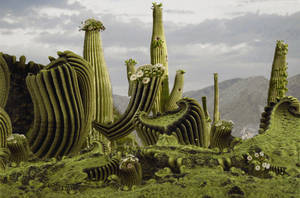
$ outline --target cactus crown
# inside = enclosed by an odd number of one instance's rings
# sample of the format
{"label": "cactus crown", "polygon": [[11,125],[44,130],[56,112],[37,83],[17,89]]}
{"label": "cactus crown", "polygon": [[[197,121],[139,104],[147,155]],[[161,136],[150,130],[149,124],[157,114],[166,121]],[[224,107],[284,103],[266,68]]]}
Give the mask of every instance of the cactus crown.
{"label": "cactus crown", "polygon": [[136,65],[137,63],[134,59],[130,58],[131,59],[125,60],[125,64],[126,66],[129,65]]}
{"label": "cactus crown", "polygon": [[278,51],[279,55],[283,56],[287,54],[288,50],[288,44],[285,44],[284,41],[280,40],[277,40],[277,46],[276,44]]}
{"label": "cactus crown", "polygon": [[102,22],[92,18],[90,19],[88,19],[83,22],[82,23],[82,28],[81,26],[80,30],[87,31],[104,31],[105,29],[105,28]]}
{"label": "cactus crown", "polygon": [[162,7],[162,3],[153,2],[152,5],[153,5],[152,8],[153,9],[157,7],[160,8]]}

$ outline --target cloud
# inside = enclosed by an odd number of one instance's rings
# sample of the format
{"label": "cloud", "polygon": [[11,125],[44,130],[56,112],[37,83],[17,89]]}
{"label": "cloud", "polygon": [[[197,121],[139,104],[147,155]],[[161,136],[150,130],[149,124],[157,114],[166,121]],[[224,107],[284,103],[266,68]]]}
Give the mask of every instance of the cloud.
{"label": "cloud", "polygon": [[[295,74],[300,73],[299,63],[300,29],[299,23],[300,19],[300,12],[288,15],[249,13],[242,12],[235,14],[233,18],[222,18],[205,20],[201,22],[192,24],[184,23],[179,24],[176,19],[177,15],[184,16],[198,14],[192,10],[185,7],[181,9],[173,7],[164,11],[169,17],[164,23],[168,49],[170,88],[172,88],[176,70],[181,68],[185,70],[185,90],[197,89],[207,85],[213,84],[213,73],[218,72],[220,81],[232,78],[262,75],[269,78],[275,48],[276,40],[285,40],[289,45],[288,61],[289,65],[288,73]],[[18,56],[25,54],[29,60],[45,64],[49,62],[47,56],[56,56],[56,50],[71,50],[81,55],[83,46],[84,32],[78,31],[80,23],[89,17],[93,17],[102,21],[107,29],[101,33],[104,54],[115,93],[127,95],[127,87],[126,68],[123,62],[129,58],[135,58],[139,64],[146,64],[150,62],[150,43],[152,32],[152,23],[142,20],[136,17],[124,19],[124,12],[117,14],[113,14],[106,12],[101,13],[90,10],[77,2],[56,0],[52,1],[42,1],[32,0],[24,2],[12,0],[6,3],[0,9],[0,35],[1,51]],[[151,2],[148,7],[149,11],[151,6]]]}
{"label": "cloud", "polygon": [[171,14],[195,14],[195,12],[190,10],[179,10],[171,9],[167,9],[163,11],[166,13]]}

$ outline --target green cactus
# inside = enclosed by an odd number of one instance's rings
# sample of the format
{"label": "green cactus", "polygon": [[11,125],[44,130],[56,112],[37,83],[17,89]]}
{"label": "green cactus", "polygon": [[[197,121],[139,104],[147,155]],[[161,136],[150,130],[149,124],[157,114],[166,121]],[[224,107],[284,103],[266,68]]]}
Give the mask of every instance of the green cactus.
{"label": "green cactus", "polygon": [[2,53],[0,53],[0,107],[4,108],[6,104],[8,98],[10,86],[10,74],[8,66],[4,58]]}
{"label": "green cactus", "polygon": [[182,70],[178,70],[177,69],[175,78],[174,83],[174,85],[170,95],[166,103],[165,107],[165,111],[169,111],[174,110],[178,107],[176,103],[176,102],[182,98],[183,91],[184,79],[184,75],[182,75],[186,72]]}
{"label": "green cactus", "polygon": [[132,132],[134,128],[134,117],[137,112],[142,111],[149,113],[152,107],[154,99],[156,96],[159,86],[161,82],[161,78],[164,73],[164,68],[150,65],[143,65],[138,68],[136,74],[131,75],[130,79],[133,83],[132,95],[129,102],[128,106],[126,110],[119,120],[112,124],[108,125],[102,124],[95,121],[93,123],[93,127],[97,130],[103,134],[110,140],[115,140],[125,136]]}
{"label": "green cactus", "polygon": [[[259,133],[262,134],[266,132],[268,130],[276,127],[282,125],[286,125],[288,124],[284,122],[284,120],[288,120],[287,121],[292,119],[292,117],[300,117],[300,103],[297,98],[290,96],[286,96],[280,99],[278,97],[275,102],[272,102],[271,106],[269,106],[265,107],[265,111],[262,113],[262,117],[261,119]],[[287,109],[289,113],[282,113],[283,111],[287,111],[284,109]],[[284,118],[286,119],[281,119]]]}
{"label": "green cactus", "polygon": [[147,116],[147,112],[141,112],[135,116],[135,124],[139,130],[138,131],[139,135],[146,145],[156,144],[159,134],[163,134],[172,135],[176,136],[180,144],[190,144],[203,147],[208,147],[208,143],[209,137],[206,119],[205,115],[203,110],[199,104],[195,99],[187,98],[183,98],[177,102],[178,109],[171,111],[152,117]]}
{"label": "green cactus", "polygon": [[138,158],[132,155],[127,155],[126,157],[121,159],[119,167],[120,170],[119,175],[121,182],[122,185],[125,185],[129,187],[130,188],[134,185],[140,185],[142,181],[142,168],[140,163],[139,162]]}
{"label": "green cactus", "polygon": [[114,174],[117,175],[119,174],[119,168],[120,160],[116,158],[113,158],[110,162],[102,166],[98,167],[92,167],[83,169],[83,173],[84,171],[87,175],[87,179],[94,181],[107,180],[107,179],[109,176]]}
{"label": "green cactus", "polygon": [[10,118],[3,108],[0,107],[0,148],[6,148],[7,146],[7,139],[12,133],[12,126]]}
{"label": "green cactus", "polygon": [[10,156],[10,152],[8,148],[0,147],[0,172],[5,170],[6,166],[6,165],[9,161]]}
{"label": "green cactus", "polygon": [[165,73],[162,79],[162,83],[160,87],[159,86],[159,91],[153,107],[153,113],[155,114],[158,112],[164,112],[165,110],[165,106],[169,97],[169,89],[168,68],[167,48],[166,41],[164,31],[162,16],[162,4],[153,3],[153,26],[151,42],[150,48],[151,64],[153,65],[158,64],[162,64],[165,68]]}
{"label": "green cactus", "polygon": [[34,106],[35,116],[33,126],[27,133],[31,150],[38,157],[43,158],[56,157],[78,152],[87,135],[92,118],[92,113],[93,105],[92,101],[93,93],[93,83],[91,75],[90,66],[84,59],[80,58],[68,51],[64,52],[58,52],[60,57],[51,63],[44,69],[35,75],[33,74],[27,76],[26,83],[32,98]]}
{"label": "green cactus", "polygon": [[132,59],[129,59],[125,61],[125,64],[127,68],[127,77],[129,85],[128,92],[128,96],[132,96],[131,95],[133,83],[130,79],[130,76],[136,72],[135,70],[135,66],[137,63],[136,61]]}
{"label": "green cactus", "polygon": [[11,154],[10,157],[10,161],[13,162],[19,163],[22,161],[27,161],[31,152],[29,146],[27,139],[23,134],[19,134],[13,133],[7,140],[7,145],[9,149]]}
{"label": "green cactus", "polygon": [[[16,132],[24,134],[28,131],[33,121],[34,114],[33,110],[33,106],[26,84],[25,79],[28,73],[36,73],[44,67],[43,65],[34,63],[32,60],[25,64],[26,60],[25,56],[21,56],[17,62],[17,57],[6,54],[1,54],[1,65],[4,61],[7,65],[9,70],[6,74],[10,76],[10,81],[2,82],[0,83],[0,87],[6,84],[10,87],[6,104],[4,108],[7,113],[10,117],[12,124],[13,128],[13,132]],[[4,93],[0,97],[6,97]]]}
{"label": "green cactus", "polygon": [[221,150],[230,147],[231,143],[234,139],[234,138],[231,134],[233,126],[233,122],[232,121],[228,121],[220,120],[216,123],[214,123],[211,129],[210,147],[212,148],[217,147]]}
{"label": "green cactus", "polygon": [[219,104],[219,95],[218,80],[218,74],[216,73],[214,73],[214,108],[213,123],[217,123],[220,119]]}
{"label": "green cactus", "polygon": [[95,121],[103,124],[106,123],[111,123],[114,121],[113,112],[113,104],[112,89],[109,75],[107,67],[105,61],[102,47],[102,43],[100,35],[100,31],[104,31],[106,29],[101,22],[94,19],[87,19],[84,23],[81,30],[85,31],[84,46],[83,55],[84,59],[88,61],[92,66],[95,78],[94,77],[95,89],[95,102],[96,106],[95,111]]}
{"label": "green cactus", "polygon": [[282,41],[277,41],[272,68],[271,75],[269,83],[269,87],[267,104],[269,105],[276,102],[276,98],[280,98],[284,97],[287,91],[287,71],[286,73],[287,66],[286,57],[288,50],[288,45],[286,44]]}

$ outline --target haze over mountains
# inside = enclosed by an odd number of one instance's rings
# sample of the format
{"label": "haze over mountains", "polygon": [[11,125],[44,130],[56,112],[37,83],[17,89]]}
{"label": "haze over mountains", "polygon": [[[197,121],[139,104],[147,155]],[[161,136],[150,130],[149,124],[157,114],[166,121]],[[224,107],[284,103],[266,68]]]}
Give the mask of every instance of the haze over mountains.
{"label": "haze over mountains", "polygon": [[[221,119],[228,120],[232,120],[234,123],[233,135],[239,137],[246,133],[252,134],[253,135],[257,133],[260,121],[261,114],[266,104],[269,84],[268,79],[262,76],[256,76],[243,79],[239,78],[219,82],[220,110]],[[213,86],[210,86],[199,90],[185,92],[183,96],[194,98],[202,105],[201,98],[206,95],[207,98],[207,108],[212,118],[213,112],[214,90]],[[300,74],[288,78],[288,90],[287,95],[293,96],[300,99]],[[116,107],[122,112],[124,112],[128,104],[129,98],[125,96],[114,95],[114,102]]]}

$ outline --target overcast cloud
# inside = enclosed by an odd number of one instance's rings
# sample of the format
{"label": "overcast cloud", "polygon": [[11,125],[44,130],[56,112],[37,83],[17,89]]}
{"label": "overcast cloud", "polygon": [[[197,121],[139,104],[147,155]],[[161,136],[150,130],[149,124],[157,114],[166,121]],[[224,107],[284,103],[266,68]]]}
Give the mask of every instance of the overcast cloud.
{"label": "overcast cloud", "polygon": [[[178,0],[163,1],[165,30],[168,48],[169,68],[170,81],[172,85],[176,69],[183,69],[187,72],[185,76],[185,91],[199,89],[213,83],[213,73],[218,71],[220,80],[260,75],[269,78],[276,40],[285,40],[289,45],[288,61],[289,65],[288,73],[292,76],[300,73],[300,24],[300,0],[212,0],[207,3],[195,0],[185,0],[184,4]],[[0,12],[0,51],[19,57],[24,54],[29,60],[48,65],[48,56],[56,56],[56,50],[71,50],[81,55],[82,51],[84,33],[77,30],[80,23],[89,17],[93,17],[102,21],[107,29],[101,34],[104,50],[104,54],[110,73],[114,94],[127,95],[127,87],[126,68],[123,62],[129,58],[135,58],[139,64],[150,63],[150,54],[149,50],[152,31],[152,5],[150,0],[130,0],[126,1],[114,0],[85,0],[81,1],[73,0],[53,0],[49,1],[29,0],[25,1],[10,0],[1,3]]]}

